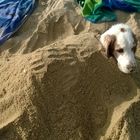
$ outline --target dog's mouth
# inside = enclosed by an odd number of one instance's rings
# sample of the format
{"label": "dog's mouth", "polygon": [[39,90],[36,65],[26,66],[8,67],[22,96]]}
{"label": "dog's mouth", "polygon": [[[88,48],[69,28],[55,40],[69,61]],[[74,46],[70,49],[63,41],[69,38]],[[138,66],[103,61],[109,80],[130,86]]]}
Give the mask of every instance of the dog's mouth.
{"label": "dog's mouth", "polygon": [[120,71],[126,74],[136,73],[137,71],[137,67],[136,66],[134,67],[129,68],[126,66],[121,66],[118,62],[118,67]]}

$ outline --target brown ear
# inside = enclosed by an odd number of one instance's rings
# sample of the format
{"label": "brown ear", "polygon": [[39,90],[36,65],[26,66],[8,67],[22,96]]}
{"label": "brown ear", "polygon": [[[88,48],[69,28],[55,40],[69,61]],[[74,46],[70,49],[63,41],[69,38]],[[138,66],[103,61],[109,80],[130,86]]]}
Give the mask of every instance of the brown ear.
{"label": "brown ear", "polygon": [[135,54],[137,47],[137,40],[136,36],[132,31],[132,35],[134,40],[134,49],[133,50]]}
{"label": "brown ear", "polygon": [[107,35],[104,37],[104,41],[102,45],[103,45],[103,46],[101,50],[101,52],[104,56],[108,58],[112,56],[113,56],[114,46],[115,48],[114,44],[115,46],[116,36],[114,35]]}

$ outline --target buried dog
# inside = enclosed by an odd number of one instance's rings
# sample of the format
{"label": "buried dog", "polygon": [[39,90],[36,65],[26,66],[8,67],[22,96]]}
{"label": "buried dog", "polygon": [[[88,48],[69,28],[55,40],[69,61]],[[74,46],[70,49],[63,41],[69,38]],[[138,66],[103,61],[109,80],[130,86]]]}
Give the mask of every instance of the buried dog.
{"label": "buried dog", "polygon": [[119,24],[113,25],[112,27],[102,34],[100,38],[100,42],[102,43],[102,47],[101,50],[107,58],[112,57],[114,57],[117,62],[118,66],[119,69],[124,73],[130,73],[135,71],[137,66],[136,64],[135,55],[137,45],[137,41],[134,34],[133,33],[131,29],[128,25],[121,23]]}

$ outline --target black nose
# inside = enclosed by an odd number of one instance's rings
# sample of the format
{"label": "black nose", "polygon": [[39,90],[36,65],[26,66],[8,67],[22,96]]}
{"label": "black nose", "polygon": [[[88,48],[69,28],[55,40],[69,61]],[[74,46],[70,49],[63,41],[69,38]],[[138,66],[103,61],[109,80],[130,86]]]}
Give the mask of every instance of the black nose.
{"label": "black nose", "polygon": [[127,65],[127,69],[131,72],[134,72],[136,70],[136,66],[134,65]]}

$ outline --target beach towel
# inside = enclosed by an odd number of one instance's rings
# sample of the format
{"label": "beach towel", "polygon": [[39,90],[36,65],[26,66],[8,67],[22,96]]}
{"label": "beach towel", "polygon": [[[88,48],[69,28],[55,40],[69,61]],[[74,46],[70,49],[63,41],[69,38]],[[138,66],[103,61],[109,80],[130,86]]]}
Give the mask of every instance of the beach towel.
{"label": "beach towel", "polygon": [[140,0],[78,0],[76,1],[80,4],[82,11],[83,16],[88,20],[90,20],[90,21],[95,23],[99,22],[114,21],[117,19],[117,18],[114,12],[112,11],[115,10],[122,10],[126,12],[140,12]]}
{"label": "beach towel", "polygon": [[35,6],[35,0],[0,0],[0,45],[2,44],[17,31],[26,20],[33,10]]}

